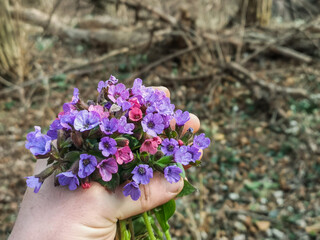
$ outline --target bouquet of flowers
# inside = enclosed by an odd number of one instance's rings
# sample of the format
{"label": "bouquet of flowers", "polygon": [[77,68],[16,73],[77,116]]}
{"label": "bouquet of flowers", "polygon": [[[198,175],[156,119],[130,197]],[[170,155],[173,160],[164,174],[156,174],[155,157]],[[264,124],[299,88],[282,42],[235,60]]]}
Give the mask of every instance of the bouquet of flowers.
{"label": "bouquet of flowers", "polygon": [[[200,164],[201,150],[209,147],[210,141],[204,134],[194,135],[192,127],[188,129],[186,133],[182,134],[183,127],[190,118],[188,111],[176,110],[164,92],[143,85],[141,79],[135,79],[132,88],[128,88],[111,75],[108,81],[100,81],[97,88],[98,94],[96,101],[91,100],[84,102],[79,96],[79,90],[75,88],[71,102],[65,103],[63,109],[52,123],[47,133],[42,135],[40,126],[35,126],[35,131],[28,133],[25,145],[37,159],[47,159],[47,168],[37,175],[27,177],[27,186],[33,188],[35,193],[39,191],[46,178],[53,174],[55,186],[67,186],[71,190],[76,190],[80,185],[84,189],[90,188],[90,183],[94,181],[99,183],[109,191],[114,191],[118,186],[123,184],[123,195],[136,201],[141,197],[140,185],[148,184],[156,171],[161,173],[169,183],[179,182],[180,178],[184,178],[184,187],[178,196],[182,196],[192,193],[195,189],[185,178],[185,169]],[[168,219],[172,216],[175,210],[175,203],[172,199],[170,202],[128,220],[120,221],[119,225],[121,239],[149,239],[163,239],[163,235],[170,239]],[[146,227],[140,228],[141,223]]]}

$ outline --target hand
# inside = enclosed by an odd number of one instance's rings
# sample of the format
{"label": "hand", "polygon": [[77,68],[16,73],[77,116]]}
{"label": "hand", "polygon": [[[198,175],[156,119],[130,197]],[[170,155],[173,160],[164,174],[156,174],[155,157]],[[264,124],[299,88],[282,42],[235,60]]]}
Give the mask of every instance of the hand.
{"label": "hand", "polygon": [[[30,239],[34,240],[41,239],[111,239],[115,239],[117,225],[117,221],[136,215],[154,208],[174,198],[183,189],[183,181],[182,179],[177,183],[170,184],[160,173],[156,173],[148,185],[141,185],[141,196],[138,201],[134,201],[129,197],[125,197],[122,192],[122,185],[117,189],[115,193],[106,191],[100,184],[94,182],[89,189],[85,189],[79,188],[75,191],[71,191],[65,187],[54,187],[53,180],[53,176],[49,177],[43,184],[40,191],[36,194],[32,189],[28,188],[22,201],[21,208],[11,235],[8,239]],[[186,124],[184,130],[192,127],[195,132],[199,130],[200,124],[199,120],[195,115],[191,114],[190,119]],[[46,166],[46,160],[39,160],[36,164],[35,169],[35,173],[41,172]],[[157,89],[164,91],[169,98],[170,95],[169,90],[163,87],[158,87]]]}

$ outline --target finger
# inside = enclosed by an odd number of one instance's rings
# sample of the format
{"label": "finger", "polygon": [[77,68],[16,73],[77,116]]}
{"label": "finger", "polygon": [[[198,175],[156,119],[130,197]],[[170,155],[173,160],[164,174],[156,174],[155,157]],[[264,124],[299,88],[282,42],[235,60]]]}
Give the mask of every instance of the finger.
{"label": "finger", "polygon": [[[199,118],[195,115],[191,113],[190,114],[190,120],[185,123],[182,133],[183,135],[190,127],[193,128],[193,132],[195,133],[199,130],[200,126],[200,122]],[[175,120],[173,119],[170,123],[171,128],[174,129],[175,129]]]}
{"label": "finger", "polygon": [[182,177],[178,183],[170,183],[164,178],[162,174],[158,173],[155,173],[149,184],[145,185],[140,185],[141,194],[140,198],[136,201],[132,200],[130,196],[125,197],[122,192],[122,187],[116,192],[116,196],[118,200],[118,219],[125,219],[152,209],[167,202],[175,197],[182,190],[183,186],[183,182]]}
{"label": "finger", "polygon": [[166,97],[170,98],[170,90],[169,92],[168,88],[161,86],[156,86],[152,87],[152,88],[162,91],[166,94]]}

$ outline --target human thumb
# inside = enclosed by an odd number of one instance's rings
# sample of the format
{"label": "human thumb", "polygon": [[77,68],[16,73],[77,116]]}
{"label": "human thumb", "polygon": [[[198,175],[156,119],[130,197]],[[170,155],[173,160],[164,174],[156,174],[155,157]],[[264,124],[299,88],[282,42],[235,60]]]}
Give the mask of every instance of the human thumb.
{"label": "human thumb", "polygon": [[118,190],[117,194],[119,198],[118,204],[118,208],[117,210],[118,214],[117,218],[121,220],[141,213],[152,209],[167,202],[175,197],[182,190],[184,183],[182,177],[179,182],[175,183],[170,183],[165,179],[163,175],[159,173],[155,173],[149,184],[145,185],[140,185],[141,194],[140,198],[136,201],[132,200],[130,196],[127,197],[123,196],[122,189],[123,191],[123,186]]}

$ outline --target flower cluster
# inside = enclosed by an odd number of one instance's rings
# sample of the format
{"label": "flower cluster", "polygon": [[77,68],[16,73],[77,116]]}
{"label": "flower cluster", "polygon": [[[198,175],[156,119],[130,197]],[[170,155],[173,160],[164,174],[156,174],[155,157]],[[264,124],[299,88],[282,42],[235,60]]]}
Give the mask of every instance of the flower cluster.
{"label": "flower cluster", "polygon": [[[182,130],[186,122],[191,118],[187,111],[177,110],[163,92],[143,85],[141,79],[135,79],[132,88],[127,88],[112,75],[107,81],[100,81],[97,88],[98,96],[96,101],[90,100],[84,103],[79,95],[79,91],[76,87],[71,101],[63,105],[63,109],[52,123],[46,135],[41,133],[41,128],[36,126],[35,131],[28,134],[26,146],[37,159],[47,158],[49,167],[39,174],[27,178],[27,185],[38,192],[45,179],[53,173],[55,180],[55,185],[67,186],[71,190],[77,189],[80,185],[84,188],[89,188],[92,181],[97,181],[108,189],[113,190],[121,184],[127,182],[123,190],[125,197],[130,195],[133,200],[138,200],[141,195],[140,185],[148,184],[153,177],[155,171],[161,172],[169,183],[179,182],[186,166],[196,165],[200,162],[201,150],[208,147],[211,141],[204,134],[194,135],[191,127],[184,135]],[[173,119],[176,126],[170,125]]]}

